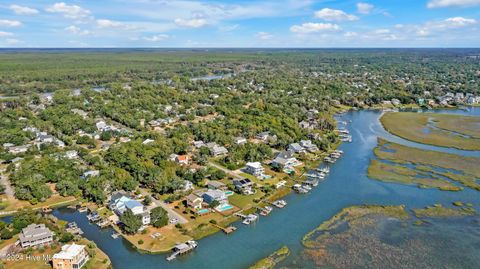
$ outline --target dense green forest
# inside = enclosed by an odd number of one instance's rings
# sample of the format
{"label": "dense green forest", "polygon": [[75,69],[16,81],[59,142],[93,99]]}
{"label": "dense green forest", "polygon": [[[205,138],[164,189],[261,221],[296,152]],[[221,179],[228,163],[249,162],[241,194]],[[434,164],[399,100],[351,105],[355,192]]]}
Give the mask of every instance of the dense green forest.
{"label": "dense green forest", "polygon": [[[54,191],[63,196],[76,196],[100,203],[105,201],[109,192],[116,190],[134,191],[140,185],[158,194],[172,194],[183,188],[184,180],[199,184],[205,176],[217,179],[227,176],[206,165],[213,160],[230,169],[237,169],[249,162],[270,160],[276,152],[284,150],[289,144],[311,138],[321,151],[327,151],[338,142],[333,116],[342,106],[365,107],[375,106],[394,99],[403,105],[415,104],[419,98],[434,98],[449,92],[479,94],[480,61],[474,57],[480,51],[470,50],[305,50],[297,51],[265,50],[171,51],[165,50],[101,51],[32,51],[0,53],[0,132],[0,160],[5,164],[17,198],[35,203],[47,200]],[[210,150],[206,147],[195,149],[192,141],[213,142],[228,149],[228,155],[212,158]],[[250,143],[235,145],[235,137],[242,137],[252,140],[258,133],[269,131],[276,138],[266,143]],[[196,166],[184,167],[171,158],[172,154],[189,155]],[[100,172],[87,178],[84,173],[93,170]],[[206,76],[223,75],[222,79]],[[29,147],[22,151],[18,146]]]}

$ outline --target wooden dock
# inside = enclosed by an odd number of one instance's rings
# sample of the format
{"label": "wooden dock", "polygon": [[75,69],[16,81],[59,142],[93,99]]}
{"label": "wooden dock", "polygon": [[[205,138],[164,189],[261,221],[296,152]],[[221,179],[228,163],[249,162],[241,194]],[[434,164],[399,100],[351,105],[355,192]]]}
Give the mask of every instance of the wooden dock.
{"label": "wooden dock", "polygon": [[211,223],[211,225],[212,225],[217,228],[221,229],[225,234],[229,234],[234,232],[235,230],[236,232],[236,227],[233,226],[223,227],[216,224]]}

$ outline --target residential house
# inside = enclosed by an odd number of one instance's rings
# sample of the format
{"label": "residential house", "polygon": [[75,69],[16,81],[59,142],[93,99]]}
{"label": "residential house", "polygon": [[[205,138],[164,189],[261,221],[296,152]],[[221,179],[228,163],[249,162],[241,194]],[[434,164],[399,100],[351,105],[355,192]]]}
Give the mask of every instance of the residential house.
{"label": "residential house", "polygon": [[142,142],[143,145],[147,145],[152,143],[156,140],[151,139],[147,139]]}
{"label": "residential house", "polygon": [[88,115],[88,112],[86,112],[80,109],[71,109],[71,110],[73,113],[78,115],[85,119]]}
{"label": "residential house", "polygon": [[12,154],[18,154],[27,152],[31,145],[27,144],[28,145],[23,145],[10,147],[8,148],[8,152]]}
{"label": "residential house", "polygon": [[220,205],[227,204],[228,204],[228,199],[224,191],[218,190],[208,190],[207,192],[203,193],[202,197],[205,202],[209,204],[210,204],[214,201],[220,202],[219,203]]}
{"label": "residential house", "polygon": [[287,150],[290,151],[294,152],[295,153],[305,153],[306,150],[299,144],[297,143],[294,143],[290,144]]}
{"label": "residential house", "polygon": [[234,139],[234,143],[237,145],[242,145],[247,143],[247,139],[243,137],[235,137]]}
{"label": "residential house", "polygon": [[252,188],[253,184],[253,182],[249,179],[245,178],[243,179],[237,179],[233,180],[233,183],[236,189],[244,194],[253,194]]}
{"label": "residential house", "polygon": [[285,151],[278,153],[272,162],[272,166],[276,167],[285,168],[290,167],[297,166],[302,163],[300,163],[294,156],[294,153],[291,151]]}
{"label": "residential house", "polygon": [[178,155],[173,153],[169,155],[168,160],[174,162],[177,160],[175,159],[179,156]]}
{"label": "residential house", "polygon": [[98,170],[90,170],[88,171],[87,171],[82,174],[82,178],[85,179],[89,178],[90,177],[95,177],[100,175],[100,171]]}
{"label": "residential house", "polygon": [[103,121],[98,121],[96,124],[97,130],[101,132],[113,131],[117,131],[119,129],[111,125],[106,124],[106,122],[102,120]]}
{"label": "residential house", "polygon": [[207,186],[209,189],[216,190],[225,190],[227,189],[227,185],[224,183],[219,181],[211,180],[209,182],[208,180]]}
{"label": "residential house", "polygon": [[273,142],[277,140],[277,136],[275,135],[270,135],[272,134],[268,131],[264,131],[266,132],[262,132],[256,135],[256,139],[260,140],[264,142]]}
{"label": "residential house", "polygon": [[264,174],[265,170],[260,162],[248,162],[246,165],[245,172],[249,174],[253,175],[257,177],[261,177]]}
{"label": "residential house", "polygon": [[467,99],[466,104],[472,105],[477,104],[479,103],[480,99],[480,97],[476,97],[472,95],[473,96],[471,96]]}
{"label": "residential house", "polygon": [[183,191],[187,191],[195,189],[194,188],[193,183],[191,181],[185,180],[183,182]]}
{"label": "residential house", "polygon": [[205,145],[210,149],[211,156],[217,156],[224,155],[228,153],[228,151],[225,147],[221,146],[220,146],[214,142],[211,142]]}
{"label": "residential house", "polygon": [[300,142],[300,146],[301,146],[305,149],[310,152],[315,152],[319,151],[319,148],[314,144],[313,144],[311,140],[301,140]]}
{"label": "residential house", "polygon": [[68,159],[74,159],[78,157],[78,152],[74,150],[70,150],[72,151],[66,151],[64,156]]}
{"label": "residential house", "polygon": [[391,104],[395,105],[393,106],[397,106],[401,105],[401,104],[400,100],[396,99],[392,99],[391,102]]}
{"label": "residential house", "polygon": [[44,224],[31,224],[24,228],[23,228],[21,233],[19,237],[20,244],[22,248],[36,247],[36,246],[49,244],[53,242],[53,232],[48,229]]}
{"label": "residential house", "polygon": [[53,255],[52,259],[53,269],[80,269],[86,264],[89,259],[89,255],[87,251],[85,245],[78,245],[74,243],[73,244],[69,244],[62,246],[61,251]]}
{"label": "residential house", "polygon": [[177,157],[176,155],[175,162],[178,164],[183,165],[187,165],[189,163],[189,159],[188,155],[178,155]]}
{"label": "residential house", "polygon": [[150,215],[142,203],[131,198],[123,194],[123,192],[118,192],[112,196],[109,207],[113,211],[119,216],[123,215],[127,210],[131,210],[134,215],[142,215],[142,225],[146,225],[150,224]]}
{"label": "residential house", "polygon": [[204,142],[202,141],[194,141],[193,143],[194,147],[198,149],[205,146]]}
{"label": "residential house", "polygon": [[191,194],[187,196],[186,199],[187,206],[196,210],[202,209],[203,198],[198,196],[194,194]]}

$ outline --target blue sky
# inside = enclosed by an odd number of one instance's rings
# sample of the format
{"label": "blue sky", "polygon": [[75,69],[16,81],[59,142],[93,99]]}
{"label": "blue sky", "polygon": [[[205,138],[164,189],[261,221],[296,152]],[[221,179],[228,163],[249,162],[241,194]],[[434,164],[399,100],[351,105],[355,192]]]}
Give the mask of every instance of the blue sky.
{"label": "blue sky", "polygon": [[313,0],[233,0],[229,1],[159,0],[71,0],[60,1],[39,0],[2,0],[0,4],[0,47],[185,47],[480,47],[480,0],[361,0],[357,1]]}

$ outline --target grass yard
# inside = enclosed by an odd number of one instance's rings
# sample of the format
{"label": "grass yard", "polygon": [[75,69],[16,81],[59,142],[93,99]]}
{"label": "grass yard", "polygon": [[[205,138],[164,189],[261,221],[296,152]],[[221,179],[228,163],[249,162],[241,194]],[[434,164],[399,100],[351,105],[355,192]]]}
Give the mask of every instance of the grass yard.
{"label": "grass yard", "polygon": [[[169,252],[176,244],[185,242],[192,239],[192,237],[188,235],[184,235],[182,232],[173,225],[168,225],[161,228],[148,227],[145,233],[141,232],[134,235],[129,235],[123,234],[121,235],[139,250],[150,253],[162,253]],[[156,238],[152,238],[151,235],[156,233],[160,233],[160,236]],[[120,230],[117,226],[113,226],[118,233]]]}

